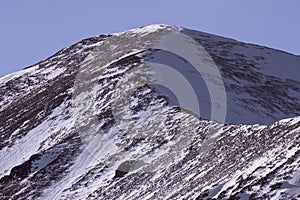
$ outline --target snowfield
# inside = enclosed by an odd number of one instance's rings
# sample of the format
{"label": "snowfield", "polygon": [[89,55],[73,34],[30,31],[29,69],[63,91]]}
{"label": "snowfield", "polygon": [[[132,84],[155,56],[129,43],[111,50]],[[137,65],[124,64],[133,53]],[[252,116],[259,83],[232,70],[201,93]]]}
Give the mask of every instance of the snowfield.
{"label": "snowfield", "polygon": [[[158,24],[139,28],[119,33],[88,38],[62,50],[44,61],[21,71],[0,78],[0,199],[118,199],[122,200],[161,199],[295,199],[300,197],[300,57],[274,49],[240,42],[230,39],[180,27]],[[166,49],[157,49],[157,44],[165,39],[167,34],[184,35],[189,41],[196,42],[203,51],[205,77],[201,77],[189,59]],[[150,65],[157,63],[157,71],[165,65],[172,67],[169,73],[170,88],[158,86],[154,79],[157,77]],[[199,105],[199,113],[182,103],[185,98],[189,100],[193,98]],[[224,121],[215,120],[212,114],[213,108],[226,111]],[[214,84],[226,94],[224,98],[211,89]],[[180,75],[172,80],[172,74],[175,69]],[[191,85],[191,90],[187,90],[182,83]],[[220,100],[214,102],[213,95]],[[216,77],[215,69],[221,77]]]}

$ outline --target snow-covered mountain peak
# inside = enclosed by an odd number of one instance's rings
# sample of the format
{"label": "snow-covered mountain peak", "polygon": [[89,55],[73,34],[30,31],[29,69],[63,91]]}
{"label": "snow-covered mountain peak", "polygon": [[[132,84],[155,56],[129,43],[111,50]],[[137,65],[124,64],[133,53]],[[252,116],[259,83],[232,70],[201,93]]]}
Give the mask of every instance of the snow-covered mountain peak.
{"label": "snow-covered mountain peak", "polygon": [[[170,25],[152,25],[116,34],[102,35],[84,40],[64,49],[47,59],[22,71],[0,78],[0,199],[166,199],[299,199],[300,125],[300,89],[299,70],[300,62],[297,56],[260,46],[242,43],[234,40]],[[226,107],[225,123],[215,121],[213,116]],[[190,56],[190,50],[186,56],[184,49],[193,49],[202,63]],[[220,88],[226,96],[220,95]],[[194,112],[194,104],[199,111]]]}
{"label": "snow-covered mountain peak", "polygon": [[120,35],[126,33],[135,33],[139,34],[144,33],[142,34],[148,33],[152,33],[160,30],[165,29],[171,30],[178,31],[178,32],[183,30],[183,27],[182,27],[178,25],[159,24],[153,24],[151,25],[143,26],[141,27],[132,29],[127,31],[115,33],[112,35]]}

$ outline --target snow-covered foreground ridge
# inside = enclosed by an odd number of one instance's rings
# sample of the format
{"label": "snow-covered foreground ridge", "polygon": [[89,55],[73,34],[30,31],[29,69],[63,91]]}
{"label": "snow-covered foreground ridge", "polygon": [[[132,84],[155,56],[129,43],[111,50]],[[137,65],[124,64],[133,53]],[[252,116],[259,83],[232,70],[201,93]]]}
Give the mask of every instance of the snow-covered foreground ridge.
{"label": "snow-covered foreground ridge", "polygon": [[[300,57],[284,52],[187,29],[178,26],[160,25],[152,25],[110,35],[103,35],[87,39],[64,49],[47,59],[22,71],[0,78],[0,199],[161,199],[292,199],[300,198],[300,133]],[[199,71],[194,61],[182,51],[186,41],[199,45],[200,53],[204,63]],[[179,107],[185,103],[183,97],[194,100],[199,105],[200,117],[189,107]],[[226,109],[224,123],[216,121],[212,113],[213,107]],[[158,82],[171,87],[171,92],[153,83],[153,77],[166,79],[170,82]],[[161,37],[165,40],[171,34],[171,42],[162,44],[180,48],[170,52],[170,48],[162,48]],[[153,75],[153,69],[158,70],[168,65],[172,67],[166,71],[156,71],[158,75]],[[226,98],[212,93],[222,90],[226,93]],[[213,95],[223,100],[214,102]],[[167,73],[173,76],[166,76],[162,73]]]}

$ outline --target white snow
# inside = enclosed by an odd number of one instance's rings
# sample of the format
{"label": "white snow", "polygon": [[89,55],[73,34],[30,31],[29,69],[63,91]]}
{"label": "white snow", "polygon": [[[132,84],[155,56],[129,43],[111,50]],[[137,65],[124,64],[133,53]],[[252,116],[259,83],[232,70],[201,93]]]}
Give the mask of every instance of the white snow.
{"label": "white snow", "polygon": [[129,33],[142,34],[147,34],[158,31],[158,30],[168,28],[166,27],[170,27],[169,25],[163,24],[152,24],[154,25],[143,26],[145,27],[136,28],[126,31],[123,32],[113,33],[113,35],[118,36],[119,36],[125,33]]}
{"label": "white snow", "polygon": [[[178,137],[170,135],[163,135],[166,131],[165,124],[161,123],[157,130],[151,132],[146,139],[161,134],[169,143],[153,150],[149,143],[141,143],[128,151],[124,151],[115,144],[119,142],[124,142],[121,129],[133,124],[136,126],[136,130],[141,130],[148,125],[156,121],[160,122],[165,120],[156,116],[153,110],[161,109],[158,104],[150,110],[141,111],[133,116],[128,115],[126,119],[136,118],[133,123],[121,122],[104,134],[89,135],[88,142],[82,141],[87,146],[79,156],[74,158],[74,163],[69,170],[66,176],[43,191],[43,196],[39,199],[60,199],[66,195],[78,199],[86,199],[90,193],[107,184],[106,180],[111,180],[118,166],[124,162],[133,159],[138,159],[145,164],[129,172],[129,175],[142,170],[155,169],[155,173],[149,181],[154,182],[159,181],[164,174],[166,170],[170,169],[172,164],[180,162],[187,153],[187,149],[191,143],[198,136],[186,127],[180,133]],[[4,148],[0,152],[0,166],[0,177],[7,175],[12,168],[28,160],[30,156],[51,147],[67,133],[76,128],[79,123],[86,121],[79,121],[86,116],[79,116],[84,112],[88,112],[93,108],[91,115],[97,115],[100,111],[95,110],[94,99],[80,107],[76,105],[92,96],[103,87],[98,85],[72,99],[74,106],[71,111],[73,117],[69,118],[62,114],[67,110],[66,105],[71,102],[66,102],[55,109],[47,119],[35,128],[29,131],[27,135],[16,141],[13,146]],[[290,157],[294,155],[298,147],[288,150],[278,144],[277,148],[268,150],[265,154],[252,162],[244,169],[238,170],[234,173],[220,178],[221,182],[213,192],[212,196],[217,197],[221,192],[227,190],[230,194],[237,186],[237,179],[251,176],[257,177],[265,176],[285,162]],[[300,121],[300,116],[282,120],[269,127],[256,124],[252,126],[240,125],[225,125],[214,122],[196,121],[205,124],[199,132],[208,133],[210,129],[214,131],[205,136],[212,141],[209,145],[225,137],[245,136],[241,142],[242,144],[255,130],[259,135],[259,131],[281,124],[292,125]],[[217,168],[207,163],[201,164],[197,170],[189,174],[189,167],[198,165],[197,161],[209,151],[204,150],[197,155],[197,159],[185,162],[179,172],[185,175],[178,182],[183,181],[182,185],[172,187],[165,191],[165,197],[174,194],[178,190],[188,186],[189,180],[200,179]],[[0,84],[24,75],[43,74],[46,80],[51,80],[65,72],[65,67],[50,66],[45,69],[39,69],[39,65],[34,67],[0,78]],[[101,175],[85,187],[81,187],[75,191],[70,191],[73,185],[91,169],[100,163],[102,163],[108,168]],[[171,28],[177,31],[184,30],[178,26],[161,25],[157,24],[144,27],[113,35],[120,36],[125,33],[144,35],[166,28]],[[144,193],[150,186],[145,184],[138,189],[130,191],[125,191],[121,198],[128,199],[144,194],[143,199],[151,199],[156,193],[152,192]],[[44,167],[50,162],[56,158],[58,152],[54,151],[51,155],[45,154],[37,161],[31,165],[38,170]],[[274,68],[264,68],[265,64],[261,63],[261,70],[265,73],[277,76],[285,72],[281,70],[272,71],[284,63],[274,64]],[[131,52],[114,59],[102,68],[104,68],[121,59],[144,51],[137,49],[127,49]],[[249,56],[250,60],[256,56],[253,48],[234,48],[233,52],[245,51]],[[113,76],[123,73],[125,69],[114,69],[106,69],[107,74],[101,78]],[[299,170],[293,174],[289,184],[299,185]],[[183,121],[190,118],[183,112],[176,115],[173,120]],[[129,140],[136,136],[138,131],[132,131],[124,137]],[[91,127],[97,134],[104,120]],[[208,182],[199,183],[199,187],[207,189],[212,189]],[[192,190],[177,199],[183,199],[195,195]],[[92,52],[85,60],[85,62],[95,61],[95,56]],[[238,105],[230,107],[240,113],[245,112]],[[300,127],[291,131],[285,135],[296,134],[300,131]],[[131,98],[132,106],[137,105],[139,98]],[[158,111],[166,116],[169,108],[168,107]],[[204,146],[206,141],[200,141],[194,145]],[[298,78],[292,73],[288,73],[287,78]],[[217,162],[224,160],[226,156],[221,154]],[[104,104],[104,98],[99,100],[104,106],[108,106],[111,102]],[[248,93],[240,96],[251,100]],[[48,138],[54,135],[60,133],[52,141]],[[280,161],[277,161],[279,152],[283,153]],[[252,113],[246,116],[250,118],[256,115]],[[110,45],[111,49],[117,49],[117,46]],[[100,46],[101,42],[89,46]],[[191,128],[194,121],[188,121]],[[273,198],[280,198],[278,192]],[[133,86],[129,84],[125,91]],[[228,166],[230,168],[237,164],[235,163]],[[12,135],[17,134],[19,130],[16,130]],[[248,84],[245,80],[240,84]],[[296,69],[294,65],[289,70]],[[239,161],[244,162],[244,157]],[[257,169],[263,167],[262,171]],[[145,95],[146,91],[140,95]],[[230,129],[235,129],[228,133]],[[164,186],[170,184],[166,182]]]}
{"label": "white snow", "polygon": [[[4,165],[0,165],[0,177],[9,174],[10,170],[15,166],[19,165],[26,161],[30,156],[35,154],[39,152],[39,148],[41,148],[41,143],[56,132],[64,129],[66,131],[72,127],[73,119],[71,118],[64,120],[64,116],[61,115],[65,109],[65,105],[63,103],[61,106],[57,107],[49,117],[42,123],[30,131],[29,131],[27,135],[16,141],[12,147],[7,147],[3,148],[0,152],[0,163],[5,163]],[[44,146],[41,150],[45,150],[48,146]],[[54,123],[57,126],[53,127]],[[48,120],[53,118],[55,120]]]}
{"label": "white snow", "polygon": [[2,77],[0,77],[0,85],[9,81],[13,79],[15,79],[19,77],[23,76],[23,75],[28,73],[29,74],[33,72],[34,72],[39,69],[39,65],[35,65],[37,66],[33,66],[29,68],[16,72],[6,75]]}

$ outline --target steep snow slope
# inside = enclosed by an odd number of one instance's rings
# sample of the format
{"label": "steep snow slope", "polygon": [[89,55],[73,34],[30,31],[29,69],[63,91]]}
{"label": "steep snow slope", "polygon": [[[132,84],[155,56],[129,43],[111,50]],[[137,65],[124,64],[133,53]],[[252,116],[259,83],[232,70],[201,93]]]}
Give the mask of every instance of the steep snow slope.
{"label": "steep snow slope", "polygon": [[[230,39],[168,25],[154,25],[111,35],[104,35],[84,40],[25,70],[0,78],[0,162],[0,190],[1,199],[195,199],[229,199],[290,199],[300,197],[299,169],[300,159],[300,118],[299,57],[264,47],[241,43]],[[208,65],[214,62],[219,69],[226,92],[226,114],[225,123],[213,121],[213,117],[209,108],[213,105],[206,79],[197,76],[197,72],[186,59],[155,46],[163,35],[181,32],[201,44],[213,60],[206,60]],[[193,88],[199,104],[200,117],[191,110],[178,107],[179,99],[154,84],[150,84],[153,73],[148,63],[157,63],[173,66],[189,81],[199,80]],[[209,81],[220,83],[212,77]]]}
{"label": "steep snow slope", "polygon": [[237,41],[208,34],[200,32],[188,30],[184,30],[183,32],[198,41],[206,50],[220,69],[227,93],[227,103],[228,107],[227,114],[227,122],[232,123],[253,124],[257,123],[262,124],[268,124],[280,119],[288,117],[299,116],[300,94],[299,82],[300,66],[300,56],[297,56],[277,50],[255,45],[242,43]]}

